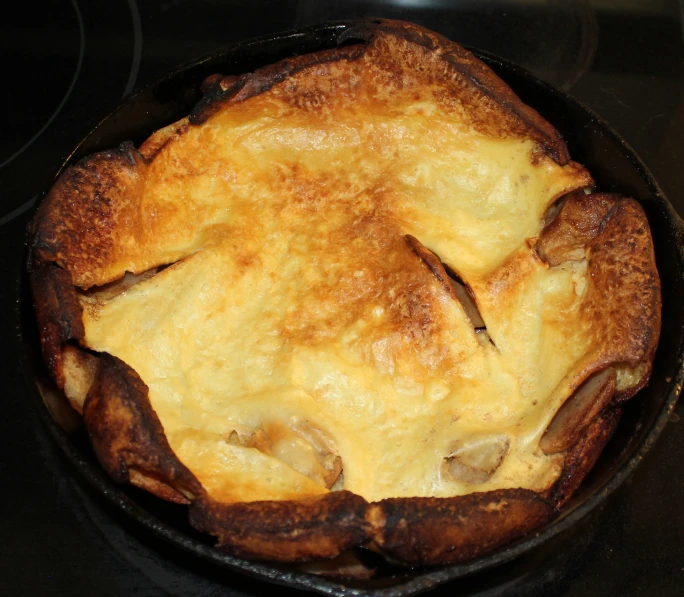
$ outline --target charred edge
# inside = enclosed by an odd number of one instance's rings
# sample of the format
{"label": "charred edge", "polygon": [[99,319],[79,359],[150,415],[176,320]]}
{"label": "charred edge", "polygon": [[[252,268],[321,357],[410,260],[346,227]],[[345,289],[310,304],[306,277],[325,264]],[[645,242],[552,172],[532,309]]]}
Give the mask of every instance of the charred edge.
{"label": "charred edge", "polygon": [[216,502],[206,495],[194,502],[190,509],[190,521],[195,528],[218,537],[218,547],[238,557],[285,562],[301,562],[313,558],[332,558],[349,548],[363,545],[370,540],[371,528],[366,519],[367,502],[359,496],[347,491],[340,491],[314,498],[298,501],[267,501],[227,504]]}
{"label": "charred edge", "polygon": [[307,54],[292,58],[285,59],[274,64],[263,67],[250,74],[224,77],[213,75],[207,79],[202,87],[205,91],[205,95],[195,107],[189,117],[189,122],[193,125],[199,125],[205,122],[214,114],[228,101],[241,102],[268,90],[280,82],[302,70],[320,64],[344,60],[357,60],[365,53],[366,46],[355,45],[335,48],[311,54]]}
{"label": "charred edge", "polygon": [[463,77],[467,80],[484,96],[489,98],[495,103],[521,121],[534,133],[537,141],[549,156],[560,165],[566,165],[570,160],[570,155],[564,142],[557,131],[533,109],[522,102],[508,85],[495,74],[493,70],[466,50],[457,44],[440,36],[442,45],[444,49],[443,59]]}
{"label": "charred edge", "polygon": [[521,536],[548,522],[555,514],[553,507],[535,492],[523,489],[503,489],[489,492],[472,494],[450,498],[393,498],[384,500],[370,506],[380,511],[372,515],[385,525],[376,529],[374,540],[381,552],[409,565],[436,565],[462,562],[484,554]]}
{"label": "charred edge", "polygon": [[87,172],[95,168],[100,174],[101,170],[113,171],[121,165],[134,170],[140,163],[144,162],[144,158],[138,151],[132,141],[124,141],[115,149],[104,150],[84,157],[74,164],[67,167],[51,188],[32,221],[29,230],[29,246],[33,257],[36,262],[56,261],[55,250],[53,236],[55,225],[62,222],[54,221],[54,210],[59,207],[60,192],[70,196],[73,188],[80,189]]}
{"label": "charred edge", "polygon": [[548,496],[549,501],[558,509],[564,506],[580,485],[584,479],[594,466],[604,448],[612,436],[619,422],[622,412],[619,408],[609,408],[602,413],[593,421],[566,455],[560,477],[550,490]]}
{"label": "charred edge", "polygon": [[354,42],[365,45],[369,45],[378,30],[378,28],[382,21],[381,19],[365,19],[352,24],[339,33],[336,40],[338,46],[342,46]]}
{"label": "charred edge", "polygon": [[51,376],[59,388],[64,388],[64,375],[62,363],[62,348],[69,340],[82,340],[85,336],[85,330],[82,318],[82,308],[78,299],[69,273],[52,263],[45,264],[38,262],[31,258],[29,262],[29,277],[39,329],[42,355]]}
{"label": "charred edge", "polygon": [[[192,125],[201,125],[220,109],[223,102],[227,101],[236,94],[245,84],[250,75],[243,75],[233,78],[232,84],[228,85],[221,85],[223,77],[219,74],[213,74],[202,82],[201,89],[204,94],[202,98],[195,106],[189,116],[189,123]],[[230,79],[226,77],[226,82]]]}
{"label": "charred edge", "polygon": [[[338,37],[338,44],[351,40],[360,40],[364,43],[369,44],[378,32],[382,32],[389,33],[405,39],[410,42],[432,51],[439,47],[438,40],[441,36],[428,31],[410,23],[386,19],[366,19],[353,24],[342,32]],[[451,43],[445,38],[441,38],[442,42]]]}
{"label": "charred edge", "polygon": [[148,388],[134,370],[115,357],[103,352],[100,358],[101,364],[93,385],[84,404],[84,420],[93,448],[103,468],[119,483],[130,482],[143,487],[162,498],[181,503],[188,503],[188,498],[202,493],[202,487],[192,473],[177,459],[167,440],[162,425],[148,400]]}

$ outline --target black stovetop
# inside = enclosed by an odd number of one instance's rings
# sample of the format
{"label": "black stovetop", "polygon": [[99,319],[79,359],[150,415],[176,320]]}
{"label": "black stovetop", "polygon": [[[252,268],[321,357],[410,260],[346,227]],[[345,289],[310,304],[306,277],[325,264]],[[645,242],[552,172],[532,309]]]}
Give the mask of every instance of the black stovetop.
{"label": "black stovetop", "polygon": [[[236,41],[324,21],[373,15],[416,21],[455,40],[517,62],[541,78],[567,90],[610,122],[645,161],[678,212],[684,214],[684,59],[682,8],[675,0],[497,0],[467,1],[445,0],[254,0],[248,1],[148,0],[27,0],[3,15],[2,35],[5,73],[0,114],[0,320],[3,401],[0,420],[0,594],[61,596],[252,595],[273,592],[273,587],[195,560],[165,544],[102,501],[80,479],[39,422],[20,371],[15,340],[16,281],[21,263],[24,232],[36,198],[48,188],[57,169],[85,134],[125,96],[181,64],[219,50]],[[684,466],[683,404],[678,405],[660,439],[625,485],[550,552],[438,588],[435,594],[547,596],[672,596],[684,594]]]}

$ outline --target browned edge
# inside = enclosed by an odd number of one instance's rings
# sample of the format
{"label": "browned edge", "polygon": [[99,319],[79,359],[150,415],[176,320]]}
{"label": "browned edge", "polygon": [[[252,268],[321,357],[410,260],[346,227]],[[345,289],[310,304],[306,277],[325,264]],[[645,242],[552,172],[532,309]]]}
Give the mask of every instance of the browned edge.
{"label": "browned edge", "polygon": [[102,271],[106,271],[108,265],[120,258],[121,248],[117,246],[117,241],[126,228],[120,217],[132,197],[137,196],[142,186],[145,167],[145,160],[130,142],[125,142],[116,149],[99,152],[86,157],[66,169],[56,181],[41,204],[31,224],[29,239],[30,265],[54,263],[68,271],[74,285],[84,290],[92,286],[102,284],[111,280],[102,280]]}
{"label": "browned edge", "polygon": [[594,466],[604,448],[612,436],[619,422],[622,412],[620,408],[609,408],[602,413],[587,427],[574,446],[566,453],[562,473],[556,482],[547,493],[549,501],[558,509],[562,508],[568,501]]}
{"label": "browned edge", "polygon": [[493,102],[499,109],[499,114],[504,116],[504,123],[499,123],[500,133],[506,129],[527,135],[534,139],[547,155],[561,165],[569,164],[570,158],[566,145],[557,130],[535,110],[522,102],[508,85],[489,67],[461,46],[443,36],[411,23],[385,19],[366,19],[351,25],[338,36],[338,44],[359,41],[358,45],[343,46],[310,54],[306,54],[282,60],[274,64],[257,69],[253,73],[227,76],[213,75],[207,78],[202,87],[205,94],[190,115],[189,122],[194,125],[203,123],[220,109],[227,101],[240,102],[265,91],[299,71],[317,64],[342,60],[356,60],[363,55],[376,36],[386,35],[401,39],[438,54],[444,62],[471,90]]}
{"label": "browned edge", "polygon": [[84,421],[95,453],[103,468],[119,483],[128,482],[141,487],[169,501],[187,504],[204,491],[196,478],[178,459],[170,447],[162,426],[148,399],[148,388],[133,369],[116,357],[103,353],[101,357],[101,365],[84,404]]}
{"label": "browned edge", "polygon": [[367,503],[362,497],[347,491],[337,491],[305,500],[263,501],[229,504],[219,503],[205,495],[193,503],[190,509],[190,521],[195,528],[218,537],[218,547],[238,557],[284,562],[300,562],[315,558],[327,559],[335,557],[347,549],[367,543],[371,536],[371,527],[366,520]]}
{"label": "browned edge", "polygon": [[551,158],[562,166],[570,161],[569,152],[559,132],[535,110],[522,102],[513,91],[491,68],[460,45],[439,34],[412,23],[386,19],[367,19],[351,26],[340,35],[339,42],[356,38],[365,39],[367,44],[379,33],[385,33],[399,37],[434,52],[439,52],[446,63],[482,95],[492,100],[515,121],[521,122],[534,139],[543,147]]}
{"label": "browned edge", "polygon": [[192,111],[188,121],[193,125],[200,125],[221,109],[227,101],[240,102],[264,92],[288,77],[306,68],[319,64],[344,60],[356,60],[364,54],[365,47],[360,45],[335,48],[285,59],[258,69],[251,73],[234,76],[213,75],[204,80],[202,88],[205,94]]}
{"label": "browned edge", "polygon": [[53,263],[36,262],[30,256],[28,266],[29,278],[39,330],[42,355],[51,376],[60,389],[64,388],[65,381],[63,368],[62,351],[65,344],[72,339],[79,340],[84,339],[85,331],[82,319],[82,309],[71,280],[70,274]]}
{"label": "browned edge", "polygon": [[535,492],[524,489],[501,489],[448,498],[419,497],[386,499],[369,506],[369,518],[375,529],[374,543],[380,552],[399,562],[411,565],[430,565],[460,563],[485,554],[541,526],[552,519],[555,513],[554,508]]}

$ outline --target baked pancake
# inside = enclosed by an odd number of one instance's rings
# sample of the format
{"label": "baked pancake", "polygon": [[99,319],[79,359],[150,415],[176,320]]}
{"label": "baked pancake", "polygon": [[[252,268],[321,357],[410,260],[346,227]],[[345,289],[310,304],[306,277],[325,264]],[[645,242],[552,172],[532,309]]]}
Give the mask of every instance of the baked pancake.
{"label": "baked pancake", "polygon": [[636,200],[594,191],[590,173],[572,160],[559,134],[478,60],[457,45],[413,24],[370,20],[348,30],[352,45],[290,59],[245,75],[208,78],[204,98],[189,117],[156,132],[137,149],[131,143],[90,156],[63,172],[33,221],[29,267],[44,356],[52,376],[84,419],[98,459],[116,480],[140,486],[165,499],[189,505],[192,525],[218,537],[219,546],[238,556],[288,562],[335,557],[351,547],[366,546],[407,565],[441,564],[474,558],[544,524],[567,502],[595,461],[620,420],[620,405],[648,382],[660,327],[660,289],[647,220]]}

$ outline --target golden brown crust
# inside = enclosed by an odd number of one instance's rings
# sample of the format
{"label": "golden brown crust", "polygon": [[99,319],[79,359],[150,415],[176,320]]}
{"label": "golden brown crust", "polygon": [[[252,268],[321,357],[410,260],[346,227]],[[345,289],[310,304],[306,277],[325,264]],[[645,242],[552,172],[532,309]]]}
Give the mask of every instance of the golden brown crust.
{"label": "golden brown crust", "polygon": [[131,482],[169,501],[186,504],[195,496],[203,492],[201,486],[195,477],[178,459],[170,448],[162,426],[148,399],[148,389],[135,371],[117,358],[103,353],[100,368],[84,404],[83,415],[93,448],[102,466],[119,483]]}
{"label": "golden brown crust", "polygon": [[485,553],[550,520],[553,511],[546,502],[529,490],[504,490],[445,499],[429,498],[404,498],[385,500],[370,506],[361,497],[346,491],[332,492],[320,497],[296,501],[270,501],[228,504],[216,502],[206,494],[190,471],[180,463],[168,444],[159,420],[149,404],[146,386],[132,369],[116,358],[104,354],[102,364],[84,407],[85,422],[96,454],[102,465],[117,482],[130,482],[170,501],[191,504],[190,519],[193,526],[218,538],[217,546],[238,557],[284,562],[301,562],[316,558],[334,558],[348,548],[365,545],[372,539],[377,547],[388,556],[409,565],[460,562]]}
{"label": "golden brown crust", "polygon": [[154,132],[148,139],[146,139],[138,149],[139,152],[147,162],[152,161],[157,154],[161,151],[166,144],[183,133],[189,125],[189,119],[186,117],[180,120]]}
{"label": "golden brown crust", "polygon": [[356,31],[366,31],[373,36],[380,32],[402,38],[412,44],[416,44],[437,55],[450,67],[448,75],[461,103],[478,107],[471,112],[477,115],[477,126],[481,131],[494,136],[524,136],[534,139],[557,163],[564,165],[568,163],[570,158],[566,145],[556,130],[533,109],[522,102],[507,84],[503,81],[485,64],[459,45],[444,37],[414,24],[382,19],[365,21],[345,34],[353,37]]}
{"label": "golden brown crust", "polygon": [[190,510],[190,522],[197,528],[218,537],[218,546],[236,556],[246,558],[285,562],[300,562],[315,558],[327,559],[335,557],[348,548],[362,545],[370,540],[371,527],[366,520],[367,502],[361,497],[347,491],[339,491],[306,500],[294,501],[272,501],[226,504],[216,502],[206,495],[194,502]]}
{"label": "golden brown crust", "polygon": [[305,68],[341,60],[353,60],[359,58],[364,52],[364,46],[350,46],[327,50],[286,59],[239,76],[229,76],[223,77],[215,75],[210,76],[203,84],[204,95],[202,99],[193,110],[189,118],[189,122],[194,125],[200,125],[228,103],[238,103],[269,90],[275,85]]}
{"label": "golden brown crust", "polygon": [[[555,434],[557,442],[546,441],[550,452],[566,448],[571,439],[576,442],[565,454],[562,473],[547,495],[555,507],[560,508],[569,500],[593,466],[616,428],[621,415],[621,410],[609,407],[610,401],[618,403],[630,398],[648,382],[659,336],[661,307],[660,285],[648,222],[641,206],[635,200],[611,194],[586,195],[577,191],[567,198],[553,222],[545,227],[538,245],[539,252],[552,266],[584,254],[587,260],[589,280],[583,305],[584,319],[592,324],[594,350],[587,359],[588,365],[577,377],[574,389],[578,394],[582,384],[612,367],[631,369],[639,373],[633,381],[621,388],[612,378],[607,380],[592,404],[588,404],[581,421],[570,431]],[[562,420],[564,410],[572,405],[571,397],[559,411]],[[580,217],[583,211],[587,212],[586,222]],[[553,421],[546,432],[553,428]]]}
{"label": "golden brown crust", "polygon": [[622,413],[620,409],[608,409],[592,421],[576,443],[568,452],[565,457],[562,472],[559,478],[548,493],[548,500],[559,510],[572,496],[594,465],[606,445],[614,433]]}
{"label": "golden brown crust", "polygon": [[553,508],[535,492],[522,489],[506,489],[449,498],[396,498],[383,500],[370,506],[368,516],[376,530],[374,542],[380,551],[395,560],[411,565],[425,565],[455,563],[462,562],[487,553],[539,527],[549,521],[554,514]]}
{"label": "golden brown crust", "polygon": [[[391,46],[390,52],[422,60],[428,67],[426,82],[442,84],[445,89],[444,101],[465,108],[477,131],[496,137],[527,137],[535,140],[543,151],[562,166],[571,161],[566,145],[556,130],[533,109],[523,103],[508,86],[487,66],[462,47],[442,36],[411,23],[382,19],[369,19],[352,26],[341,35],[339,41],[362,40],[364,44],[338,48],[287,59],[245,75],[224,77],[212,76],[204,84],[205,95],[189,117],[192,124],[201,124],[229,102],[240,102],[265,91],[304,68],[341,60],[356,60],[369,51],[377,37]],[[397,69],[395,76],[398,86],[408,73]]]}
{"label": "golden brown crust", "polygon": [[598,355],[594,355],[593,372],[611,365],[626,364],[632,369],[645,364],[644,372],[638,383],[622,390],[618,387],[617,399],[625,400],[633,395],[648,381],[660,331],[661,302],[660,283],[656,266],[652,239],[645,213],[639,204],[632,199],[622,199],[611,208],[600,227],[600,232],[587,246],[587,256],[589,275],[587,299],[582,306],[583,318],[594,323],[593,345],[600,347]]}
{"label": "golden brown crust", "polygon": [[129,208],[142,191],[144,166],[143,159],[131,143],[124,143],[116,150],[99,152],[66,169],[53,186],[41,206],[32,224],[31,255],[34,263],[55,263],[70,273],[74,286],[84,289],[111,281],[113,275],[108,272],[125,256],[126,244],[123,239],[138,228],[135,211]]}
{"label": "golden brown crust", "polygon": [[[587,195],[582,191],[576,191],[567,197],[555,217],[542,231],[536,247],[540,256],[552,267],[569,260],[587,260],[588,282],[581,310],[582,319],[592,325],[592,343],[595,348],[586,359],[587,365],[576,377],[573,383],[574,391],[593,374],[612,366],[618,367],[618,381],[616,389],[616,401],[623,401],[632,396],[648,382],[660,332],[661,292],[650,229],[644,211],[635,200],[614,194],[596,193]],[[621,386],[620,370],[630,370],[636,378]]]}

